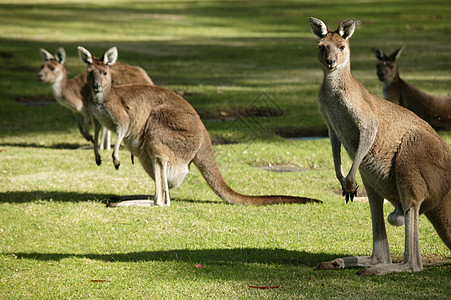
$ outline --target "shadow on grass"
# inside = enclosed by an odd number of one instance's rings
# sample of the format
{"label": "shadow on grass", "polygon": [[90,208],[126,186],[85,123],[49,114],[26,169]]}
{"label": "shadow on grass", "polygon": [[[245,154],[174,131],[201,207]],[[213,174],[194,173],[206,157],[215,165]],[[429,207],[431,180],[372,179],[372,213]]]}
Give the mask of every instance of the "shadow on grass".
{"label": "shadow on grass", "polygon": [[[97,201],[106,204],[117,201],[120,196],[115,194],[89,193],[84,193],[61,191],[39,191],[14,191],[0,192],[0,203],[22,203],[38,201],[49,201],[72,202]],[[226,203],[220,200],[215,201],[213,200],[202,200],[186,199],[174,198],[170,200],[177,202],[194,203],[198,204],[202,203],[206,204],[211,203],[217,204]]]}
{"label": "shadow on grass", "polygon": [[5,192],[0,192],[0,203],[23,203],[37,201],[53,201],[70,202],[93,201],[99,201],[107,203],[109,199],[117,195],[112,194],[104,194],[84,193],[61,191],[9,191]]}
{"label": "shadow on grass", "polygon": [[49,145],[40,144],[34,143],[0,143],[0,147],[5,146],[14,147],[31,148],[35,148],[56,149],[90,149],[88,150],[94,149],[92,145],[85,144],[71,143],[60,143]]}
{"label": "shadow on grass", "polygon": [[66,258],[76,258],[96,260],[107,262],[132,262],[153,261],[194,263],[198,263],[204,266],[219,265],[234,265],[242,263],[257,263],[271,265],[286,265],[316,267],[319,262],[333,259],[338,256],[329,254],[317,253],[311,253],[303,251],[294,251],[282,249],[248,248],[230,248],[228,249],[198,249],[194,250],[186,249],[180,249],[123,253],[103,254],[73,254],[69,253],[65,254],[59,253],[10,253],[18,258],[45,261],[59,261]]}

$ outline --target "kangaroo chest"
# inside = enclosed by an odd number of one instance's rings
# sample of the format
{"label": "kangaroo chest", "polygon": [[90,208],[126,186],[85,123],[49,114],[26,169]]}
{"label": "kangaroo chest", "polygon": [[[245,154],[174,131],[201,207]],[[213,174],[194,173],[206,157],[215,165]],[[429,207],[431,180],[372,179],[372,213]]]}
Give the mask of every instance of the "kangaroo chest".
{"label": "kangaroo chest", "polygon": [[95,117],[101,124],[107,128],[112,131],[117,132],[116,124],[115,119],[111,112],[111,110],[106,107],[105,103],[99,103],[99,102],[95,100],[92,104],[92,112]]}
{"label": "kangaroo chest", "polygon": [[362,123],[359,119],[359,110],[351,105],[344,95],[329,93],[321,93],[319,97],[319,109],[323,117],[329,128],[333,130],[348,153],[353,158],[359,144],[360,136],[359,124]]}

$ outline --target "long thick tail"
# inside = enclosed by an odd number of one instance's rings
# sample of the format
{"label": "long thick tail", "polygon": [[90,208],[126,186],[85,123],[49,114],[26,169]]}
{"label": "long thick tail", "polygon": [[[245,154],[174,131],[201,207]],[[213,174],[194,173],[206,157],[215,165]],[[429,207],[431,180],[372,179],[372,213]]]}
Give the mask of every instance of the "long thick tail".
{"label": "long thick tail", "polygon": [[448,194],[439,205],[429,211],[425,212],[425,214],[432,224],[440,237],[451,251],[451,191]]}
{"label": "long thick tail", "polygon": [[240,194],[231,189],[224,180],[219,170],[216,160],[215,160],[213,148],[208,133],[205,132],[204,142],[195,157],[193,162],[200,171],[208,184],[217,195],[225,201],[231,204],[252,205],[265,205],[289,203],[310,203],[308,202],[322,203],[322,201],[305,197],[285,196],[272,195],[270,196],[249,196]]}

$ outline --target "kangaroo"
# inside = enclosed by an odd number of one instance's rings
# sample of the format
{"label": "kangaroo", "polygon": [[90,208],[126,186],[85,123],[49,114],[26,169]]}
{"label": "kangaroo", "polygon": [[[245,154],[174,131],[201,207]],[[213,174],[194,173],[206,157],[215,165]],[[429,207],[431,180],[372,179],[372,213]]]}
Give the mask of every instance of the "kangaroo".
{"label": "kangaroo", "polygon": [[[91,117],[89,112],[87,98],[91,94],[87,85],[87,72],[85,71],[70,79],[67,78],[67,74],[65,66],[66,54],[64,48],[58,48],[54,56],[41,47],[40,52],[44,62],[38,74],[39,81],[52,83],[52,88],[54,96],[58,103],[76,113],[78,127],[80,132],[86,140],[93,142],[93,139],[89,132]],[[153,82],[142,68],[118,63],[112,68],[113,84],[117,85],[131,83],[141,83],[153,85]],[[106,145],[107,150],[110,148],[110,133],[103,127],[101,149]]]}
{"label": "kangaroo", "polygon": [[372,48],[373,53],[378,60],[377,67],[377,76],[384,84],[383,90],[385,99],[402,106],[412,111],[431,125],[436,130],[451,130],[451,95],[441,97],[427,94],[401,79],[398,71],[397,60],[405,47],[403,46],[398,49],[388,56],[381,50],[377,48]]}
{"label": "kangaroo", "polygon": [[[351,75],[349,38],[354,34],[356,21],[352,19],[342,21],[336,31],[331,31],[320,19],[308,18],[313,34],[319,38],[318,49],[318,57],[323,69],[324,77],[318,96],[319,109],[328,128],[331,144],[336,176],[341,184],[344,196],[352,201],[357,192],[356,174],[359,169],[368,196],[372,220],[373,242],[373,251],[371,256],[344,257],[320,264],[318,269],[335,269],[361,266],[366,268],[357,272],[361,274],[375,274],[380,275],[393,272],[414,271],[422,271],[422,263],[419,243],[418,218],[423,212],[431,222],[444,243],[451,249],[451,156],[449,147],[426,122],[408,110],[369,93],[365,87]],[[389,224],[400,226],[405,224],[405,249],[403,261],[399,263],[392,263],[384,221],[383,209],[384,197],[396,208],[388,217]],[[341,163],[341,146],[342,144],[353,161],[348,175],[344,174]]]}
{"label": "kangaroo", "polygon": [[[115,47],[107,51],[99,61],[87,50],[79,45],[78,49],[81,60],[88,65],[88,84],[92,94],[92,110],[95,117],[100,123],[118,134],[113,154],[113,161],[116,168],[120,165],[117,146],[123,139],[127,149],[139,159],[145,170],[155,182],[155,193],[154,204],[158,206],[170,206],[169,189],[179,186],[189,171],[189,166],[193,162],[214,192],[225,201],[232,204],[260,205],[282,203],[303,203],[320,201],[303,197],[281,196],[248,196],[237,193],[229,187],[222,177],[215,159],[212,144],[207,131],[199,116],[191,105],[180,96],[169,90],[160,87],[145,85],[112,86],[110,68],[115,63],[118,53]],[[96,162],[101,163],[100,156],[95,145]]]}

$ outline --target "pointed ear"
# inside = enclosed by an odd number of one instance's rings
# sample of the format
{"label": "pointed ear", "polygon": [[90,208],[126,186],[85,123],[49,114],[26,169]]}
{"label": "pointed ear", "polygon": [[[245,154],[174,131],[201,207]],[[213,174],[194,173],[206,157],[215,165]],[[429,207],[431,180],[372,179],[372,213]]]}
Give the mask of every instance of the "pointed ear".
{"label": "pointed ear", "polygon": [[397,60],[399,58],[405,47],[405,45],[403,45],[392,53],[391,53],[389,57],[394,60]]}
{"label": "pointed ear", "polygon": [[328,27],[320,20],[316,18],[312,17],[310,17],[309,20],[310,26],[313,33],[315,35],[319,38],[323,38],[329,31]]}
{"label": "pointed ear", "polygon": [[78,50],[79,56],[82,62],[89,65],[93,63],[94,59],[94,58],[90,52],[86,49],[80,46],[78,46]]}
{"label": "pointed ear", "polygon": [[384,53],[381,49],[377,48],[372,47],[374,48],[371,49],[375,57],[380,60],[384,58],[385,54]]}
{"label": "pointed ear", "polygon": [[44,61],[48,61],[49,60],[54,59],[53,55],[51,54],[46,50],[42,48],[39,49],[39,50],[42,57]]}
{"label": "pointed ear", "polygon": [[349,39],[353,34],[355,30],[355,19],[351,18],[353,19],[348,19],[341,22],[336,32],[342,37],[345,39]]}
{"label": "pointed ear", "polygon": [[113,65],[116,61],[118,57],[118,52],[116,47],[113,47],[108,50],[107,50],[100,60],[106,64],[107,65]]}
{"label": "pointed ear", "polygon": [[58,48],[55,54],[56,59],[60,64],[64,64],[66,57],[66,53],[64,49],[65,48],[59,47],[61,48]]}

